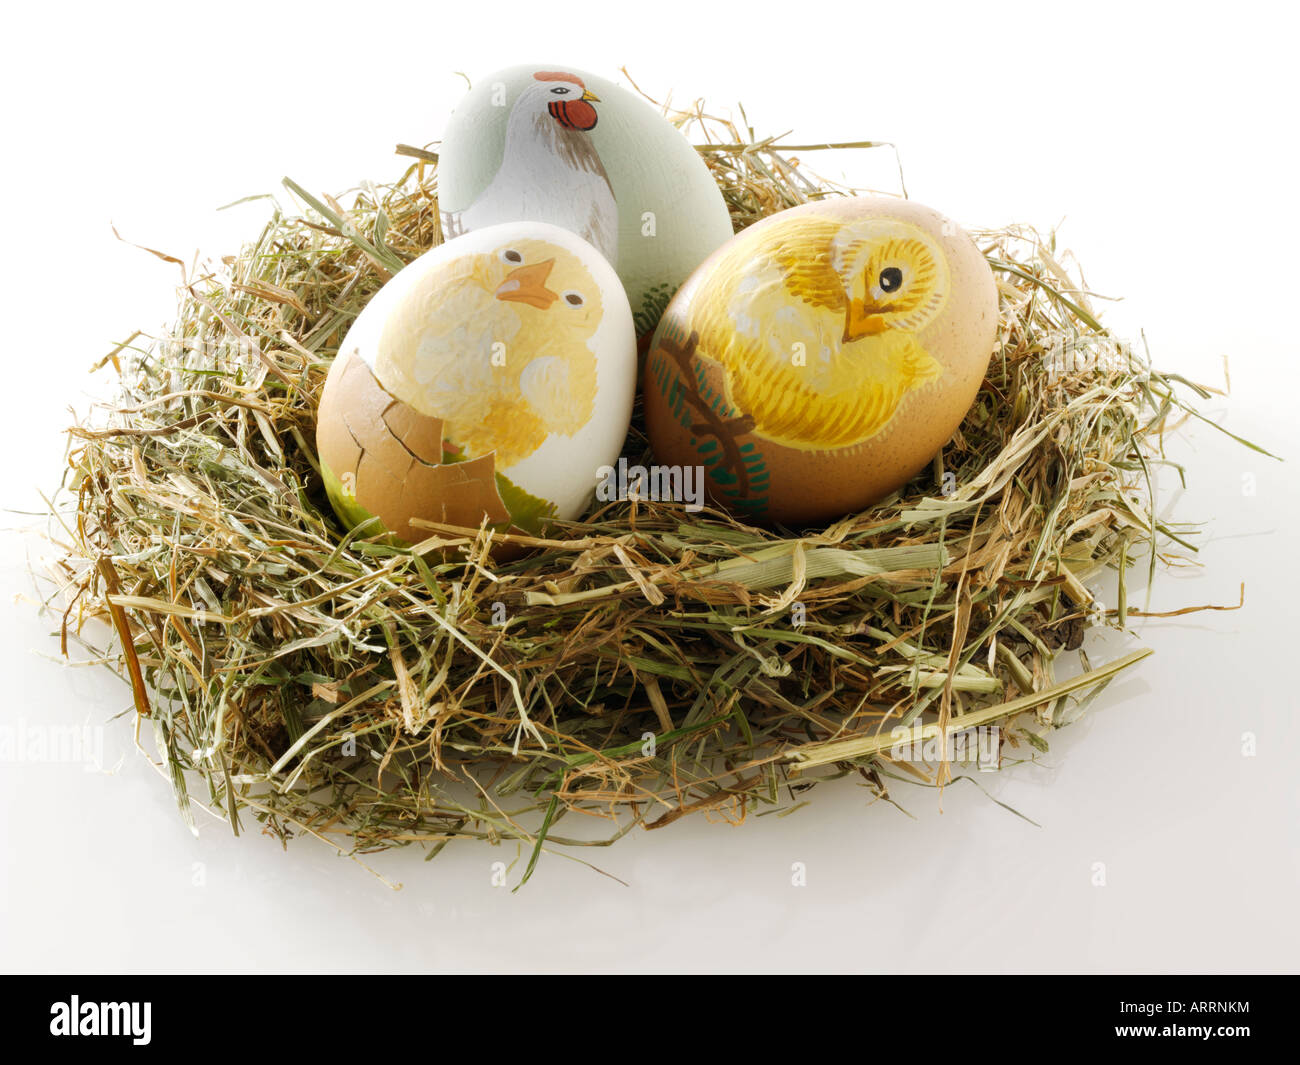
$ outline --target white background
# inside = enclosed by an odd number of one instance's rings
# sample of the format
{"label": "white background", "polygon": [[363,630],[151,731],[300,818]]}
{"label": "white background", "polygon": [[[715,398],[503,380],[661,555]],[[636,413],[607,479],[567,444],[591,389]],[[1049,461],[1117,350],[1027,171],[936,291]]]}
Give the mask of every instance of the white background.
{"label": "white background", "polygon": [[[1104,693],[1093,716],[1055,736],[1050,756],[979,783],[1042,827],[1015,817],[970,786],[898,792],[911,818],[849,783],[824,788],[794,817],[757,819],[738,829],[697,819],[584,854],[629,886],[552,856],[520,894],[489,887],[492,861],[514,859],[515,847],[453,846],[428,865],[414,851],[375,862],[399,892],[310,841],[285,851],[253,831],[237,841],[211,820],[196,841],[180,822],[166,784],[132,749],[126,717],[105,729],[109,773],[43,763],[0,766],[3,882],[0,967],[21,970],[1047,970],[1295,970],[1300,946],[1296,704],[1297,344],[1296,18],[1280,4],[653,4],[225,3],[24,5],[7,12],[3,64],[5,395],[0,427],[3,587],[17,602],[0,610],[4,724],[101,724],[129,706],[129,691],[108,672],[59,665],[52,619],[35,617],[29,568],[50,550],[21,530],[61,475],[61,429],[103,381],[85,369],[134,328],[156,329],[172,312],[178,271],[112,236],[179,254],[228,252],[261,226],[265,204],[214,209],[248,194],[276,191],[283,174],[322,192],[400,173],[393,144],[435,141],[463,82],[517,62],[571,65],[614,77],[624,63],[647,91],[745,107],[762,135],[794,130],[797,140],[884,138],[900,145],[911,195],[970,225],[1057,224],[1097,292],[1125,296],[1106,319],[1127,337],[1143,327],[1158,364],[1218,385],[1229,356],[1233,395],[1207,406],[1226,425],[1290,459],[1273,463],[1204,428],[1182,434],[1172,451],[1191,466],[1188,490],[1168,496],[1174,517],[1201,522],[1201,567],[1158,580],[1151,609],[1234,602],[1244,580],[1247,608],[1137,624],[1137,635],[1157,653]],[[883,189],[896,189],[889,155],[807,162]],[[791,886],[791,863],[806,862],[807,887]],[[1242,757],[1242,733],[1257,736],[1257,756]],[[1098,662],[1128,645],[1095,646]]]}

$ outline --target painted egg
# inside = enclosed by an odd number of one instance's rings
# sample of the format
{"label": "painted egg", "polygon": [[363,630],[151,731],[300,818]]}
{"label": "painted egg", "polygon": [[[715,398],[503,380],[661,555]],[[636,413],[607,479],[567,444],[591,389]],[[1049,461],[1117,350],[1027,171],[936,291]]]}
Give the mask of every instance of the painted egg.
{"label": "painted egg", "polygon": [[335,511],[349,528],[373,517],[400,542],[415,543],[432,534],[411,521],[420,519],[476,528],[485,520],[499,529],[538,534],[549,518],[577,519],[593,494],[600,466],[615,461],[629,426],[636,379],[636,348],[630,309],[615,272],[593,247],[568,231],[543,223],[527,222],[490,227],[434,249],[407,265],[372,298],[350,328],[325,381],[318,414],[317,446],[326,488]]}
{"label": "painted egg", "polygon": [[567,228],[590,241],[615,267],[626,288],[639,336],[647,340],[671,296],[696,266],[733,235],[727,207],[705,164],[684,136],[649,104],[611,82],[572,68],[533,65],[507,68],[479,81],[452,115],[439,150],[439,200],[443,232],[448,238],[492,224],[521,219],[544,221]]}
{"label": "painted egg", "polygon": [[999,321],[996,287],[989,265],[967,234],[936,211],[910,201],[853,196],[808,204],[773,215],[740,233],[701,266],[675,296],[652,339],[644,370],[645,412],[655,459],[666,466],[703,467],[710,498],[743,518],[794,525],[824,522],[862,509],[902,486],[931,460],[959,426],[977,394],[994,346]]}

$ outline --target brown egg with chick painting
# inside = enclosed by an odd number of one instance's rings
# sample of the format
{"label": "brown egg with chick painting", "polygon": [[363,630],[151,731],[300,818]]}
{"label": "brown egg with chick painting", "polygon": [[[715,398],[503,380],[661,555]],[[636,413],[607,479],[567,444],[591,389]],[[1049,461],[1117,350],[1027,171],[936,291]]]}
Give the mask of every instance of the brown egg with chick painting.
{"label": "brown egg with chick painting", "polygon": [[656,461],[666,466],[703,466],[710,499],[745,520],[798,526],[824,523],[863,509],[898,489],[925,467],[956,431],[975,399],[995,344],[999,321],[996,285],[989,264],[966,233],[938,212],[915,202],[878,197],[846,197],[801,206],[771,216],[739,234],[698,267],[669,305],[650,345],[643,376],[647,425]]}

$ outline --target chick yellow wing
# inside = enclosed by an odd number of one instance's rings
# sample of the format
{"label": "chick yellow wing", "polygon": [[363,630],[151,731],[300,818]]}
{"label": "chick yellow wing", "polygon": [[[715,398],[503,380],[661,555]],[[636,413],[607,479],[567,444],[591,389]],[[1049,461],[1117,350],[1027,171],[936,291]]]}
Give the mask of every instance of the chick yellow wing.
{"label": "chick yellow wing", "polygon": [[[516,394],[496,396],[482,421],[461,427],[459,437],[468,454],[493,453],[503,469],[533,453],[552,432],[571,436],[590,420],[591,404],[574,403],[574,393],[582,388],[581,371],[584,361],[576,359],[579,369],[575,370],[569,361],[559,356],[545,355],[530,359],[518,374],[518,388]],[[594,372],[591,372],[590,388],[594,395]]]}
{"label": "chick yellow wing", "polygon": [[759,373],[728,373],[728,398],[735,408],[752,416],[757,434],[787,446],[813,450],[830,450],[859,444],[880,432],[893,417],[906,394],[939,377],[942,368],[908,335],[892,332],[857,342],[851,355],[841,352],[832,357],[824,367],[810,368],[755,360]]}
{"label": "chick yellow wing", "polygon": [[[569,359],[556,355],[542,356],[531,360],[520,375],[520,392],[533,411],[549,431],[572,435],[588,422],[594,404],[595,384],[595,360],[575,353],[577,357]],[[581,399],[575,403],[575,395]]]}

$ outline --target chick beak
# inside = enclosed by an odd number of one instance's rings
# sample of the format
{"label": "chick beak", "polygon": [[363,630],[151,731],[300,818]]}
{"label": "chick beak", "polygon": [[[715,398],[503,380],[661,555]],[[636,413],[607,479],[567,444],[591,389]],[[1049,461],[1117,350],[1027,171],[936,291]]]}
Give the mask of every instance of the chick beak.
{"label": "chick beak", "polygon": [[589,90],[585,90],[581,98],[582,101],[601,102],[600,98]]}
{"label": "chick beak", "polygon": [[558,298],[558,294],[546,288],[545,283],[555,263],[553,258],[539,262],[520,266],[508,273],[505,279],[494,293],[498,300],[523,302],[540,309],[547,309]]}
{"label": "chick beak", "polygon": [[887,327],[880,309],[874,305],[856,298],[849,298],[842,341],[848,343],[859,340],[867,336],[880,335]]}

